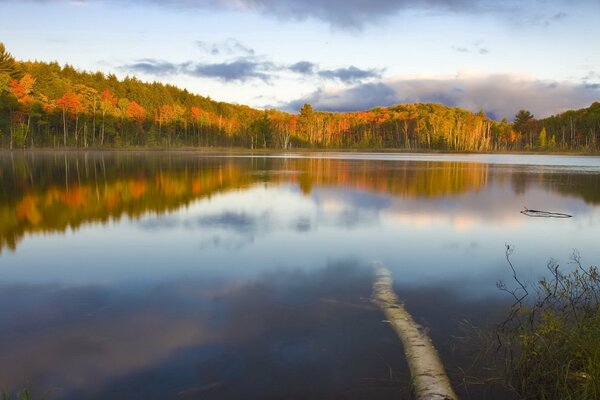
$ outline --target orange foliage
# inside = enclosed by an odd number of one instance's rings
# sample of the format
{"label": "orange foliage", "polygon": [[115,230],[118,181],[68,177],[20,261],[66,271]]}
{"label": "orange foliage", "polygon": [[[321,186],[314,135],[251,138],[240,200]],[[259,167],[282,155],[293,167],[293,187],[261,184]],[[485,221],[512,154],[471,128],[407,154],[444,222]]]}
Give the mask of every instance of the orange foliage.
{"label": "orange foliage", "polygon": [[193,195],[194,194],[198,194],[202,192],[203,187],[202,182],[198,179],[193,179],[191,187]]}
{"label": "orange foliage", "polygon": [[193,106],[192,106],[190,110],[191,114],[194,119],[198,119],[202,114],[203,112],[200,108]]}
{"label": "orange foliage", "polygon": [[17,215],[20,220],[24,220],[28,221],[32,225],[38,225],[42,218],[41,214],[38,209],[36,202],[36,198],[31,195],[26,195],[21,201],[17,207]]}
{"label": "orange foliage", "polygon": [[80,94],[70,91],[66,93],[56,101],[57,105],[61,106],[63,110],[72,114],[77,114],[83,111],[82,102],[82,97]]}
{"label": "orange foliage", "polygon": [[129,188],[129,191],[133,199],[137,199],[144,195],[147,189],[147,185],[145,181],[139,180],[133,180],[128,183]]}
{"label": "orange foliage", "polygon": [[69,206],[73,208],[80,207],[84,206],[88,200],[90,193],[89,188],[85,187],[76,186],[69,189],[70,190],[62,194],[61,198],[62,202]]}
{"label": "orange foliage", "polygon": [[134,101],[130,101],[128,105],[128,110],[127,114],[129,118],[133,119],[137,124],[141,125],[144,121],[146,116],[146,112],[145,108]]}
{"label": "orange foliage", "polygon": [[33,90],[33,87],[36,81],[30,74],[26,74],[19,80],[14,80],[14,79],[9,82],[9,90],[11,94],[15,96],[20,103],[25,104],[29,104],[32,100],[31,94]]}

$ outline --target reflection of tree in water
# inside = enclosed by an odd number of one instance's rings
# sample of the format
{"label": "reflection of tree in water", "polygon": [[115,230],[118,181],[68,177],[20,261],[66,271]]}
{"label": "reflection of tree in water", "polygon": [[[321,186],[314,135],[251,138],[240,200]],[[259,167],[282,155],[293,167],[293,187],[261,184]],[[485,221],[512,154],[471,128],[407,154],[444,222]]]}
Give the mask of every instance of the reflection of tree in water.
{"label": "reflection of tree in water", "polygon": [[0,204],[0,246],[15,249],[17,241],[25,234],[32,232],[63,232],[69,228],[76,229],[84,223],[93,222],[105,223],[126,216],[137,219],[149,212],[161,214],[178,209],[196,199],[234,188],[245,186],[251,180],[241,172],[238,166],[232,163],[222,163],[191,157],[140,157],[129,155],[106,154],[94,155],[44,155],[34,154],[27,157],[4,157],[2,165]]}
{"label": "reflection of tree in water", "polygon": [[530,170],[526,166],[518,169],[514,169],[511,174],[511,181],[513,189],[517,194],[525,193],[530,187],[540,187],[552,192],[556,192],[565,195],[574,196],[582,199],[588,204],[600,204],[600,173],[587,171],[553,170],[546,171],[540,170]]}
{"label": "reflection of tree in water", "polygon": [[190,153],[101,153],[27,153],[17,154],[3,153],[0,159],[0,250],[6,247],[14,250],[21,237],[31,232],[63,232],[69,228],[76,229],[85,223],[94,222],[104,223],[124,217],[137,218],[150,212],[161,214],[173,211],[198,199],[234,189],[246,188],[257,183],[291,183],[299,186],[305,194],[311,193],[315,187],[348,187],[356,190],[403,198],[430,198],[455,196],[484,189],[492,180],[501,181],[509,178],[516,193],[523,193],[530,185],[541,186],[560,193],[580,196],[586,201],[596,204],[600,202],[600,174],[530,172],[524,168],[493,168],[486,164],[455,162],[421,161],[350,160],[326,158],[234,158],[203,157]]}

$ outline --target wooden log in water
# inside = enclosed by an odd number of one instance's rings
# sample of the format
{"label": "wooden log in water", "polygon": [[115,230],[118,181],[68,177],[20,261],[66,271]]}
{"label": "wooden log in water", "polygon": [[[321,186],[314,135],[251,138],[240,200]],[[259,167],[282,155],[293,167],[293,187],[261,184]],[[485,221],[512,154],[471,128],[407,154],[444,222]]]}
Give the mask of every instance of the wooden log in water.
{"label": "wooden log in water", "polygon": [[457,397],[453,390],[437,352],[428,336],[420,325],[416,323],[400,302],[392,287],[392,279],[391,272],[384,266],[380,264],[375,264],[376,278],[373,285],[373,300],[382,311],[393,328],[402,341],[408,365],[410,370],[416,400],[456,400]]}

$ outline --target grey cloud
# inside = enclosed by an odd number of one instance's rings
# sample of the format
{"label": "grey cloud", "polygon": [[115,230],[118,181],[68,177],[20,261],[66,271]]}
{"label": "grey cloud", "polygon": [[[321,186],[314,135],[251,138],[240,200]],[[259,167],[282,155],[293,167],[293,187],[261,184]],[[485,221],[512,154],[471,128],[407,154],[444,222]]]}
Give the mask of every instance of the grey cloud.
{"label": "grey cloud", "polygon": [[257,78],[266,81],[270,80],[270,75],[265,72],[273,68],[272,64],[267,62],[262,62],[246,59],[241,59],[230,62],[219,63],[199,64],[193,65],[189,68],[184,70],[187,74],[198,77],[210,77],[220,79],[227,82],[232,81],[245,81],[253,78]]}
{"label": "grey cloud", "polygon": [[143,59],[131,64],[120,67],[122,70],[138,72],[150,75],[164,76],[177,73],[179,69],[178,65],[172,63],[150,59]]}
{"label": "grey cloud", "polygon": [[384,105],[391,105],[398,102],[394,89],[386,84],[380,83],[364,83],[345,90],[333,92],[321,88],[309,96],[291,102],[284,106],[284,109],[295,112],[299,110],[304,103],[310,103],[319,110],[326,111],[355,111],[373,108]]}
{"label": "grey cloud", "polygon": [[347,83],[357,83],[370,78],[377,78],[381,76],[381,71],[373,69],[360,69],[354,66],[329,70],[319,70],[318,65],[307,61],[301,61],[288,66],[277,65],[272,62],[254,57],[241,57],[231,61],[212,63],[200,63],[191,61],[176,63],[153,59],[142,59],[130,64],[119,66],[118,69],[125,72],[141,73],[146,75],[163,76],[181,74],[197,77],[214,78],[227,82],[257,79],[268,81],[276,77],[278,72],[287,70],[296,73],[308,76],[316,76],[324,79],[337,80]]}
{"label": "grey cloud", "polygon": [[304,102],[311,103],[315,109],[327,111],[354,111],[402,103],[435,102],[467,109],[475,112],[482,109],[489,115],[497,119],[505,117],[511,119],[520,108],[528,109],[541,118],[569,109],[585,107],[600,98],[600,84],[582,84],[567,82],[552,82],[521,78],[509,75],[488,75],[474,77],[466,76],[444,79],[401,79],[375,83],[360,84],[348,89],[330,90],[320,89],[308,96],[289,103],[282,108],[297,111]]}
{"label": "grey cloud", "polygon": [[[229,10],[241,12],[251,12],[288,20],[300,20],[313,19],[323,21],[337,28],[355,30],[405,11],[420,11],[457,14],[492,14],[512,22],[543,24],[563,18],[565,13],[559,10],[565,7],[583,7],[590,5],[597,7],[597,0],[581,0],[575,2],[564,0],[549,0],[542,2],[531,0],[507,0],[500,2],[493,0],[144,0],[135,0],[139,4],[147,4],[184,10]],[[99,0],[28,0],[36,3],[59,2],[83,3],[92,2],[99,2]],[[111,2],[121,4],[130,4],[130,1],[120,0],[110,0]]]}
{"label": "grey cloud", "polygon": [[316,70],[317,69],[317,65],[313,63],[306,61],[300,61],[290,66],[289,69],[293,72],[299,73],[302,74],[313,74]]}
{"label": "grey cloud", "polygon": [[321,20],[337,27],[355,29],[359,29],[366,24],[374,22],[406,10],[427,10],[456,13],[473,12],[484,12],[492,10],[498,10],[511,9],[515,6],[520,6],[516,0],[508,1],[508,5],[499,6],[493,0],[479,0],[475,1],[461,0],[234,0],[213,0],[208,3],[228,9],[251,10],[263,14],[275,16],[279,18],[296,20],[313,19]]}
{"label": "grey cloud", "polygon": [[323,79],[334,80],[338,80],[347,83],[356,83],[368,79],[381,77],[381,71],[373,69],[360,69],[352,65],[350,67],[326,70],[321,70],[317,64],[306,61],[301,61],[291,65],[287,69],[296,73],[308,76],[317,76]]}
{"label": "grey cloud", "polygon": [[203,50],[208,53],[212,55],[234,55],[255,56],[255,51],[251,48],[246,46],[237,40],[232,38],[230,38],[224,41],[216,43],[214,42],[197,41],[196,44]]}
{"label": "grey cloud", "polygon": [[354,83],[365,79],[372,78],[380,77],[381,73],[377,71],[372,69],[368,70],[362,70],[354,66],[351,66],[347,68],[341,68],[333,70],[323,70],[318,72],[318,75],[323,78],[330,79],[337,79],[343,82]]}
{"label": "grey cloud", "polygon": [[502,2],[495,0],[176,0],[164,1],[152,0],[157,4],[183,7],[210,8],[218,8],[226,10],[249,11],[282,19],[293,20],[313,19],[323,21],[337,28],[356,30],[406,11],[414,11],[455,14],[474,14],[493,15],[504,19],[510,23],[526,23],[532,19],[556,21],[567,16],[560,10],[566,7],[573,8],[589,5],[597,7],[597,0],[580,0],[576,3],[565,0],[547,0],[543,2],[532,0],[506,0]]}
{"label": "grey cloud", "polygon": [[267,81],[272,77],[267,72],[275,68],[272,63],[268,62],[260,61],[250,58],[240,58],[231,62],[215,63],[196,63],[192,62],[176,63],[150,59],[146,59],[130,64],[125,65],[118,67],[122,71],[146,74],[149,75],[162,76],[178,74],[183,74],[198,77],[216,78],[227,82],[236,81],[245,81],[251,79],[259,79]]}

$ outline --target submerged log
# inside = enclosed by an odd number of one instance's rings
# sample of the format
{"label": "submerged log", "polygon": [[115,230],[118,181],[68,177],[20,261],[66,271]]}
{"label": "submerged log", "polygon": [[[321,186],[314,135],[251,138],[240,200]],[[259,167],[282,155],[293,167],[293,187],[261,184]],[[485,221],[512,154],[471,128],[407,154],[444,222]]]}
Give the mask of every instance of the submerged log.
{"label": "submerged log", "polygon": [[376,273],[376,278],[373,285],[373,300],[385,315],[402,342],[410,371],[416,400],[454,400],[458,398],[452,388],[441,361],[430,339],[419,324],[417,324],[399,301],[392,287],[392,279],[391,272],[382,265],[375,265]]}
{"label": "submerged log", "polygon": [[529,209],[525,206],[524,210],[520,211],[520,213],[530,217],[534,217],[557,218],[570,218],[573,216],[572,215],[564,213],[554,212],[539,210]]}

